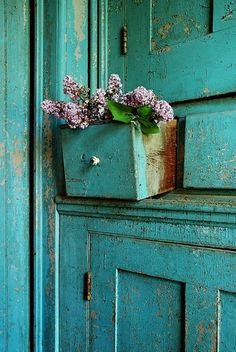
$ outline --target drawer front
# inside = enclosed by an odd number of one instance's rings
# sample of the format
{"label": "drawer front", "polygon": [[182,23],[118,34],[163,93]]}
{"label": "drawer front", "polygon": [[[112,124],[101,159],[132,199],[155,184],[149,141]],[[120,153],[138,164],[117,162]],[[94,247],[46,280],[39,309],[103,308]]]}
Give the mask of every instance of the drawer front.
{"label": "drawer front", "polygon": [[236,189],[236,110],[213,113],[203,113],[188,115],[186,118],[185,145],[184,168],[184,188],[203,188],[226,189]]}
{"label": "drawer front", "polygon": [[174,189],[175,185],[176,153],[176,120],[167,124],[161,126],[161,132],[157,134],[145,135],[141,133],[140,129],[132,124],[128,125],[117,123],[110,123],[98,125],[94,125],[84,130],[71,130],[67,128],[62,129],[62,138],[64,165],[67,196],[92,197],[127,199],[137,200],[145,198]]}

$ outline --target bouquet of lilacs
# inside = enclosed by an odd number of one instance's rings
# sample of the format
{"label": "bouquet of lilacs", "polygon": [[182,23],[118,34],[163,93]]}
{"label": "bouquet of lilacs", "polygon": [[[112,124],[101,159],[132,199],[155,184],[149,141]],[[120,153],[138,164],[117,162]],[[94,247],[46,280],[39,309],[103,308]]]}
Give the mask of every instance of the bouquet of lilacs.
{"label": "bouquet of lilacs", "polygon": [[118,121],[125,123],[133,123],[140,126],[143,133],[147,134],[159,132],[159,126],[160,122],[167,122],[173,119],[174,115],[172,107],[165,100],[159,100],[153,91],[141,86],[127,93],[122,94],[122,86],[120,78],[117,74],[112,74],[109,79],[106,90],[99,88],[90,96],[90,90],[83,85],[79,85],[71,76],[65,76],[63,83],[64,93],[68,95],[72,101],[68,102],[44,100],[41,105],[42,109],[49,114],[65,120],[70,128],[78,128],[83,129],[99,121],[107,121],[111,120]]}

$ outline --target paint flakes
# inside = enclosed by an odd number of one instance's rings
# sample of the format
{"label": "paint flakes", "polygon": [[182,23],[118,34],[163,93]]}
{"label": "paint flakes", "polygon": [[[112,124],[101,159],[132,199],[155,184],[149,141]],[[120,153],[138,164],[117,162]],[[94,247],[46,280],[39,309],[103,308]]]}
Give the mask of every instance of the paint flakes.
{"label": "paint flakes", "polygon": [[79,43],[86,39],[86,35],[85,35],[83,27],[84,27],[85,21],[87,17],[86,14],[86,8],[87,10],[86,2],[85,0],[81,1],[82,0],[73,0],[74,10],[74,28],[76,36],[78,40],[78,44],[75,50],[75,57],[77,61],[81,58],[82,54],[81,53],[81,49]]}
{"label": "paint flakes", "polygon": [[161,38],[163,39],[168,38],[166,37],[170,34],[169,33],[172,29],[174,25],[174,23],[170,22],[166,23],[166,24],[159,28],[158,32]]}
{"label": "paint flakes", "polygon": [[206,86],[203,90],[204,95],[209,95],[210,91]]}
{"label": "paint flakes", "polygon": [[16,151],[12,153],[12,158],[13,166],[15,170],[17,176],[22,176],[23,174],[23,166],[22,168],[23,161],[22,152],[18,150],[16,150]]}

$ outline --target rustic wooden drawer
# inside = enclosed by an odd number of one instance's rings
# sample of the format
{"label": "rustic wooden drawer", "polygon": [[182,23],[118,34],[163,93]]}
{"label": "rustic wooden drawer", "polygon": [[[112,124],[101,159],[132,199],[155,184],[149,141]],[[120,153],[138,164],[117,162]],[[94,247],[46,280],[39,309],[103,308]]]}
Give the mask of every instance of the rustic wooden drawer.
{"label": "rustic wooden drawer", "polygon": [[132,124],[128,125],[116,123],[110,123],[91,126],[85,130],[72,130],[68,128],[62,128],[62,138],[63,152],[66,186],[66,191],[68,196],[110,198],[139,200],[165,192],[174,189],[175,185],[176,153],[176,120],[161,126],[161,131],[159,134],[147,135],[142,134],[139,128]]}

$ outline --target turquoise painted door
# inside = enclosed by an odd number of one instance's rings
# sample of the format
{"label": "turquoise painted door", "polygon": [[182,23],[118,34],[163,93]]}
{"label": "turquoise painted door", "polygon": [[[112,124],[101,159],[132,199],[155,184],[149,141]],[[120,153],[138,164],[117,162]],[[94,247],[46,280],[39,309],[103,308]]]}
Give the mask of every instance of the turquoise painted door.
{"label": "turquoise painted door", "polygon": [[[205,0],[201,1],[179,0],[162,0],[154,1],[146,0],[138,1],[134,0],[124,1],[118,1],[108,0],[108,73],[116,72],[120,73],[126,83],[125,87],[129,90],[139,85],[154,89],[162,97],[172,102],[193,99],[222,94],[235,91],[236,87],[235,59],[236,43],[236,16],[235,12],[236,2],[228,0]],[[122,55],[120,31],[125,24],[128,29],[128,51],[126,55]]]}
{"label": "turquoise painted door", "polygon": [[29,119],[30,115],[29,110],[29,0],[11,0],[9,1],[1,1],[0,8],[0,102],[0,351],[8,352],[29,351]]}
{"label": "turquoise painted door", "polygon": [[[59,250],[57,254],[59,261],[59,298],[60,304],[58,321],[60,332],[59,351],[64,352],[84,351],[95,352],[151,352],[155,351],[166,352],[206,352],[210,351],[231,352],[236,350],[236,333],[235,329],[236,311],[236,256],[235,252],[236,218],[236,197],[232,196],[230,206],[226,196],[208,196],[208,204],[201,194],[178,193],[169,194],[159,199],[129,202],[58,198],[58,210],[60,219]],[[88,302],[88,288],[83,279],[88,271],[91,276],[90,299]]]}
{"label": "turquoise painted door", "polygon": [[124,352],[156,351],[167,352],[195,351],[202,352],[219,350],[223,352],[235,350],[236,344],[234,328],[236,281],[235,273],[236,261],[235,253],[228,251],[217,251],[213,249],[188,246],[127,238],[123,236],[115,237],[100,234],[92,234],[91,245],[92,299],[90,304],[91,328],[91,351],[96,352],[102,351],[107,352],[115,351]]}

